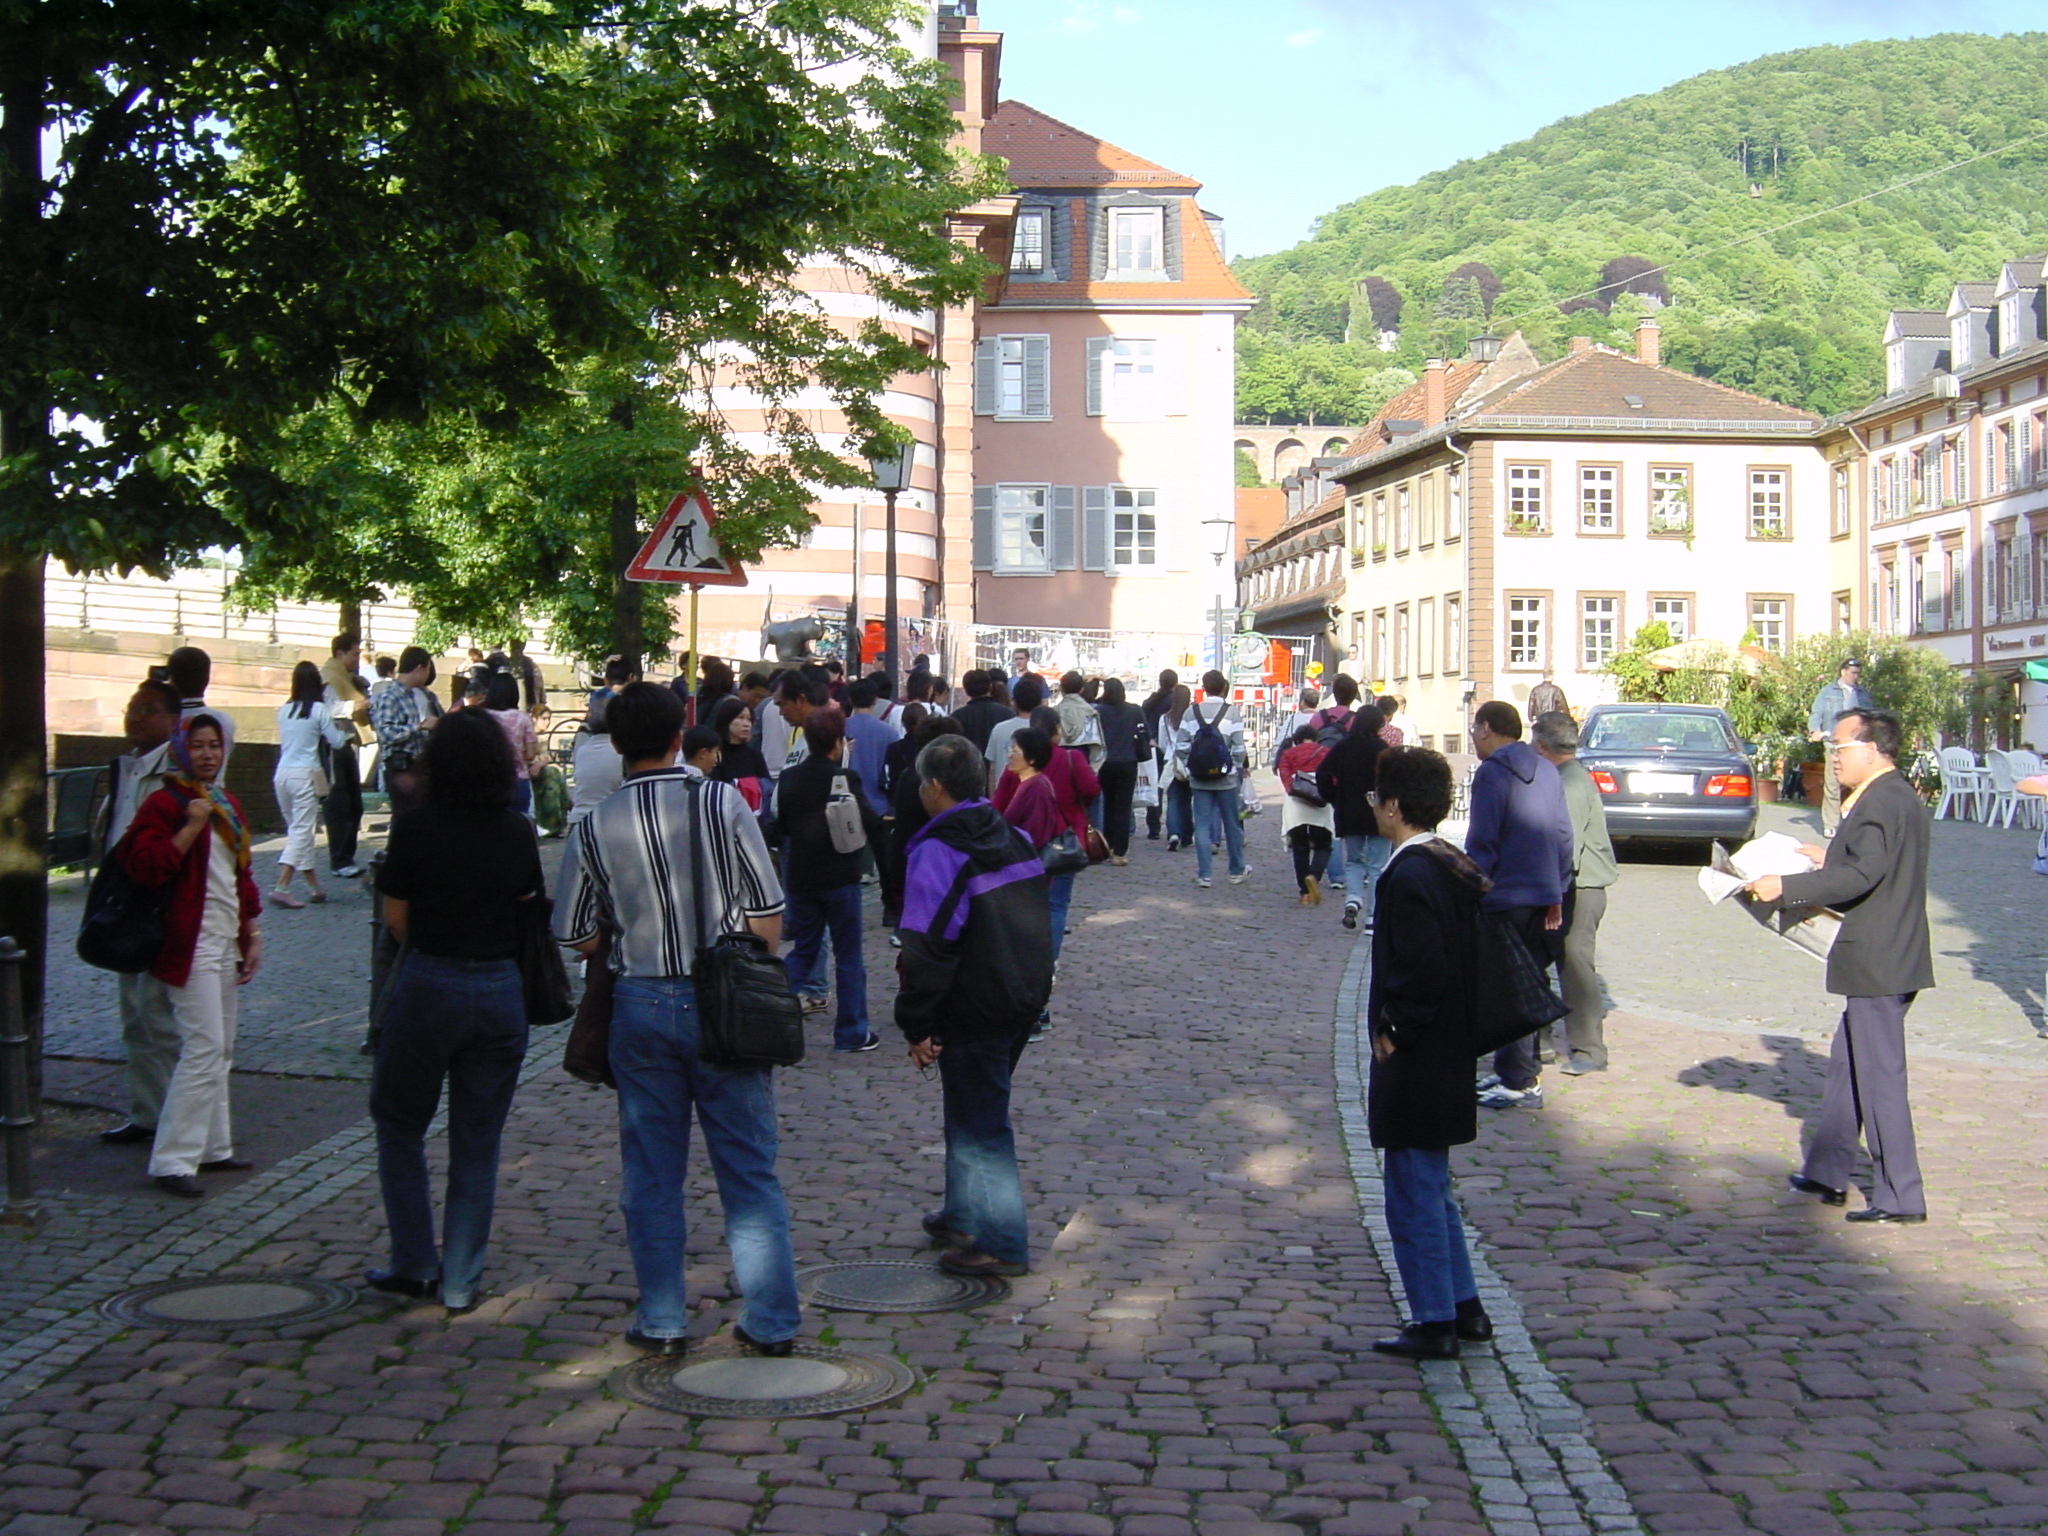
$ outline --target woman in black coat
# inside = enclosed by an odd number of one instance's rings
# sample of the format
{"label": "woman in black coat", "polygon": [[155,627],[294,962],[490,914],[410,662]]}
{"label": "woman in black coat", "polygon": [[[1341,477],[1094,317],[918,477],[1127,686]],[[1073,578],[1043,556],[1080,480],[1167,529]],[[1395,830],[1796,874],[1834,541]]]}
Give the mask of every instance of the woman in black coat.
{"label": "woman in black coat", "polygon": [[1368,797],[1375,787],[1378,759],[1387,748],[1380,734],[1385,719],[1379,708],[1368,706],[1352,712],[1346,736],[1329,751],[1316,773],[1318,791],[1334,813],[1334,835],[1343,845],[1346,895],[1343,926],[1356,929],[1362,917],[1368,932],[1373,928],[1373,895],[1380,871],[1385,865],[1392,848],[1377,830]]}
{"label": "woman in black coat", "polygon": [[1151,755],[1151,742],[1142,708],[1127,701],[1124,683],[1112,677],[1101,684],[1101,701],[1094,706],[1100,718],[1105,754],[1097,773],[1102,789],[1103,831],[1115,865],[1125,865],[1134,828],[1133,801],[1139,762]]}
{"label": "woman in black coat", "polygon": [[1490,1339],[1493,1330],[1479,1299],[1450,1178],[1449,1148],[1476,1140],[1476,1105],[1472,1075],[1480,899],[1489,884],[1467,855],[1434,835],[1452,801],[1448,763],[1433,751],[1403,747],[1379,756],[1376,825],[1395,850],[1380,879],[1366,1022],[1374,1049],[1367,1104],[1370,1142],[1382,1150],[1385,1211],[1411,1318],[1398,1336],[1373,1343],[1376,1351],[1420,1359],[1455,1359],[1462,1341]]}

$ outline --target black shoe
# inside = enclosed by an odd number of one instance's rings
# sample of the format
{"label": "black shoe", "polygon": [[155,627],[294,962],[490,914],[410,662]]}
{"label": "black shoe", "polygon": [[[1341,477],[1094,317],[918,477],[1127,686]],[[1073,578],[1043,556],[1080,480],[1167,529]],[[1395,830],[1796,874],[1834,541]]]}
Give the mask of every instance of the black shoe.
{"label": "black shoe", "polygon": [[735,1322],[732,1331],[734,1338],[745,1348],[755,1354],[771,1358],[785,1358],[792,1354],[796,1341],[794,1337],[777,1341],[767,1342],[756,1340]]}
{"label": "black shoe", "polygon": [[923,1228],[936,1247],[970,1249],[973,1241],[972,1236],[951,1228],[944,1222],[944,1212],[932,1212],[922,1218]]}
{"label": "black shoe", "polygon": [[1892,1212],[1874,1208],[1867,1208],[1846,1213],[1844,1219],[1849,1222],[1881,1224],[1921,1224],[1927,1221],[1926,1214],[1908,1214]]}
{"label": "black shoe", "polygon": [[1147,840],[1161,840],[1161,833],[1157,831],[1148,832]]}
{"label": "black shoe", "polygon": [[[1825,1205],[1838,1206],[1846,1204],[1846,1191],[1831,1187],[1797,1173],[1787,1176],[1788,1187],[1795,1192],[1817,1196]],[[1870,1219],[1862,1213],[1850,1219]]]}
{"label": "black shoe", "polygon": [[445,1316],[451,1319],[469,1315],[479,1308],[485,1297],[480,1293],[465,1302],[445,1304]]}
{"label": "black shoe", "polygon": [[1361,908],[1355,904],[1347,903],[1343,909],[1342,926],[1348,930],[1356,930],[1359,926]]}
{"label": "black shoe", "polygon": [[1460,1344],[1455,1322],[1439,1322],[1435,1323],[1411,1323],[1404,1325],[1398,1336],[1373,1341],[1372,1347],[1375,1352],[1418,1360],[1446,1360],[1459,1358]]}
{"label": "black shoe", "polygon": [[192,1174],[154,1176],[155,1186],[166,1193],[189,1199],[203,1198],[206,1192]]}
{"label": "black shoe", "polygon": [[628,1343],[650,1356],[679,1357],[685,1353],[687,1342],[684,1337],[658,1338],[645,1335],[635,1330],[629,1330],[625,1337]]}
{"label": "black shoe", "polygon": [[838,1052],[850,1054],[871,1052],[879,1048],[881,1040],[878,1034],[870,1032],[863,1043],[852,1047],[834,1047]]}
{"label": "black shoe", "polygon": [[419,1280],[398,1275],[386,1270],[373,1269],[365,1272],[364,1281],[372,1289],[386,1293],[421,1299],[433,1296],[437,1288],[436,1282]]}
{"label": "black shoe", "polygon": [[971,1249],[949,1250],[940,1255],[938,1262],[940,1268],[952,1274],[970,1277],[990,1276],[1003,1277],[1017,1277],[1029,1274],[1028,1265],[1012,1261],[1004,1261],[982,1252]]}
{"label": "black shoe", "polygon": [[1458,1303],[1454,1327],[1455,1336],[1458,1340],[1466,1342],[1486,1342],[1494,1338],[1494,1329],[1490,1317],[1478,1299],[1474,1298]]}
{"label": "black shoe", "polygon": [[198,1171],[206,1173],[249,1171],[256,1165],[251,1161],[230,1156],[205,1162],[198,1163]]}
{"label": "black shoe", "polygon": [[99,1133],[98,1139],[103,1143],[111,1145],[125,1145],[153,1141],[156,1133],[154,1128],[143,1127],[131,1121]]}

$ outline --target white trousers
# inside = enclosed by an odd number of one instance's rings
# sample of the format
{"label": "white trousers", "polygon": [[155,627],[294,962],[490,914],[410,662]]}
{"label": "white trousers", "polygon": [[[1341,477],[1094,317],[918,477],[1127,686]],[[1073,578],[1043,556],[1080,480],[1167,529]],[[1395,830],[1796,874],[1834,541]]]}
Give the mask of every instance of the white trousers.
{"label": "white trousers", "polygon": [[160,1115],[148,1171],[151,1176],[194,1174],[199,1164],[233,1156],[229,1098],[236,1021],[238,944],[232,935],[224,940],[202,931],[187,985],[168,988],[179,1035],[179,1053]]}
{"label": "white trousers", "polygon": [[308,767],[279,770],[274,776],[273,788],[280,809],[287,821],[286,844],[280,855],[280,863],[296,870],[308,870],[314,865],[317,822],[320,806],[316,782],[318,769]]}

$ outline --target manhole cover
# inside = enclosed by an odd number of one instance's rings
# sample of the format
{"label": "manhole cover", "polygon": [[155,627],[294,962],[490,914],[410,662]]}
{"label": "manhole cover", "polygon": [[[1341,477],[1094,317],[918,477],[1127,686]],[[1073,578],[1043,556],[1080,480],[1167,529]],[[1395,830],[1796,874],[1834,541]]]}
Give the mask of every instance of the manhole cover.
{"label": "manhole cover", "polygon": [[612,1389],[632,1401],[671,1412],[699,1417],[775,1419],[827,1415],[876,1407],[909,1392],[920,1379],[909,1367],[890,1359],[800,1342],[791,1356],[774,1359],[743,1352],[734,1344],[714,1344],[681,1360],[652,1356],[620,1369],[612,1378]]}
{"label": "manhole cover", "polygon": [[919,1313],[966,1309],[1000,1299],[1011,1293],[1007,1281],[993,1276],[956,1276],[929,1264],[880,1261],[817,1265],[799,1273],[799,1290],[806,1300],[822,1308],[873,1313]]}
{"label": "manhole cover", "polygon": [[151,1327],[274,1327],[307,1322],[342,1311],[360,1299],[354,1289],[324,1280],[294,1276],[264,1276],[167,1282],[126,1292],[102,1303],[102,1313],[120,1323]]}

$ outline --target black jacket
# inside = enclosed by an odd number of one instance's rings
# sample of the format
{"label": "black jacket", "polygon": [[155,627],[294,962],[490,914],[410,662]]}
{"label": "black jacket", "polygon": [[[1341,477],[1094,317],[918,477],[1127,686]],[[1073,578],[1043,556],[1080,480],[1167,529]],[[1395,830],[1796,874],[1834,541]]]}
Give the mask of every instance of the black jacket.
{"label": "black jacket", "polygon": [[989,737],[995,726],[1012,717],[1015,712],[1011,707],[985,697],[970,701],[957,712],[954,718],[962,734],[973,743],[978,750],[985,753]]}
{"label": "black jacket", "polygon": [[1032,846],[985,800],[965,801],[927,824],[909,844],[905,882],[895,1020],[909,1040],[1008,1037],[1031,1029],[1050,996],[1053,963],[1048,880]]}
{"label": "black jacket", "polygon": [[1396,1049],[1386,1061],[1373,1061],[1368,1092],[1368,1130],[1374,1147],[1437,1149],[1475,1141],[1477,1125],[1472,1043],[1477,1000],[1479,902],[1488,884],[1472,861],[1449,843],[1436,839],[1396,854],[1380,876],[1375,895],[1372,965],[1366,1019],[1369,1036],[1391,1035]]}
{"label": "black jacket", "polygon": [[1095,707],[1100,719],[1105,748],[1104,761],[1108,763],[1134,763],[1150,757],[1150,737],[1141,707],[1126,702],[1120,705],[1098,703]]}
{"label": "black jacket", "polygon": [[1316,783],[1324,801],[1333,808],[1336,836],[1373,834],[1378,830],[1366,796],[1376,785],[1378,756],[1386,749],[1383,739],[1376,734],[1353,729],[1329,751],[1316,772]]}
{"label": "black jacket", "polygon": [[841,854],[833,847],[824,809],[837,778],[849,781],[870,842],[879,834],[880,822],[870,809],[857,775],[828,756],[806,757],[783,774],[776,794],[776,818],[783,832],[787,855],[787,886],[792,893],[814,894],[858,883],[863,863],[861,851]]}
{"label": "black jacket", "polygon": [[1840,824],[1820,870],[1783,879],[1783,906],[1829,906],[1843,913],[1843,925],[1827,959],[1826,989],[1847,996],[1883,996],[1917,992],[1934,986],[1926,897],[1931,825],[1928,808],[1904,774],[1893,770],[1868,783]]}

